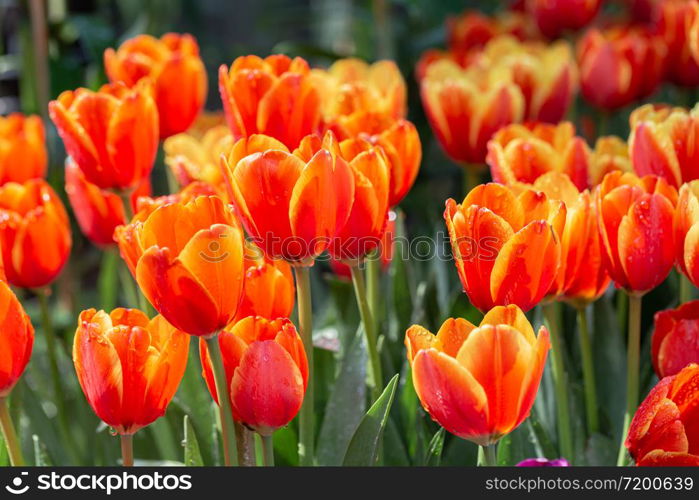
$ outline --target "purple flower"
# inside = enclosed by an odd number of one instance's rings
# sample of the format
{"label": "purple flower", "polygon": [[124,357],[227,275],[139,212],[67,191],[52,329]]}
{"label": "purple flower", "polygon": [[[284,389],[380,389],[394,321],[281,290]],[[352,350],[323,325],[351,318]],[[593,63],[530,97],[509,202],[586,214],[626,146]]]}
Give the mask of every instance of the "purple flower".
{"label": "purple flower", "polygon": [[522,467],[566,467],[570,465],[566,459],[562,458],[557,459],[549,460],[545,458],[530,458],[520,462],[515,466]]}

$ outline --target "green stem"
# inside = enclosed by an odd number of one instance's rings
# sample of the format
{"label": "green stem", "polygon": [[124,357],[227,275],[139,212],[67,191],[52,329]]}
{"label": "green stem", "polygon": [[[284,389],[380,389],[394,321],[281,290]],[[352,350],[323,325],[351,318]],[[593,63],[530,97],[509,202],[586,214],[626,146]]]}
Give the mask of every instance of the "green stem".
{"label": "green stem", "polygon": [[641,314],[642,296],[634,293],[629,293],[628,341],[627,350],[627,376],[626,409],[620,447],[617,461],[617,465],[622,467],[626,462],[626,449],[624,444],[631,420],[637,408],[639,392],[640,339],[641,333]]}
{"label": "green stem", "polygon": [[211,361],[219,405],[219,413],[220,417],[224,454],[224,462],[226,466],[237,465],[237,448],[235,438],[235,433],[228,387],[217,331],[217,333],[206,339],[208,349]]}
{"label": "green stem", "polygon": [[378,331],[379,318],[380,286],[381,260],[378,249],[369,254],[366,261],[367,299],[372,318],[375,326],[375,331]]}
{"label": "green stem", "polygon": [[680,305],[684,304],[692,300],[693,290],[692,291],[693,286],[689,279],[682,273],[678,273],[679,281],[679,289]]}
{"label": "green stem", "polygon": [[558,303],[552,302],[543,306],[543,312],[549,330],[552,347],[551,353],[554,385],[556,400],[557,423],[559,438],[559,451],[563,457],[572,460],[573,456],[573,445],[569,411],[568,388],[567,379],[564,364],[564,358],[563,343],[558,326],[559,324]]}
{"label": "green stem", "polygon": [[118,191],[118,195],[119,195],[122,201],[125,219],[125,223],[129,224],[133,217],[133,212],[131,202],[131,198],[132,190],[127,189],[125,190]]}
{"label": "green stem", "polygon": [[125,467],[130,467],[134,465],[133,442],[133,434],[122,434],[121,437],[121,442],[122,464]]}
{"label": "green stem", "polygon": [[372,3],[373,16],[376,29],[376,51],[377,59],[390,59],[393,57],[392,36],[390,5],[389,0],[373,0]]}
{"label": "green stem", "polygon": [[100,299],[100,303],[103,310],[110,311],[115,307],[117,300],[117,294],[118,288],[116,285],[117,272],[120,265],[118,251],[112,248],[109,248],[104,250],[100,267],[100,271],[98,280],[98,284]]}
{"label": "green stem", "polygon": [[314,369],[313,341],[312,336],[312,311],[310,273],[309,267],[297,266],[294,269],[296,281],[298,315],[299,321],[299,328],[308,361],[308,380],[306,392],[299,416],[299,458],[301,466],[312,466],[314,462]]}
{"label": "green stem", "polygon": [[46,344],[49,361],[50,373],[54,387],[55,401],[59,423],[66,433],[68,428],[65,419],[64,403],[62,396],[65,394],[61,383],[62,378],[59,371],[57,353],[56,338],[51,319],[48,301],[49,289],[35,291],[39,300],[42,323],[42,328]]}
{"label": "green stem", "polygon": [[585,398],[586,413],[588,432],[592,434],[599,431],[599,426],[594,365],[590,336],[586,314],[586,308],[580,307],[577,312],[578,318],[580,348],[581,350],[582,364]]}
{"label": "green stem", "polygon": [[621,290],[617,290],[616,305],[617,320],[619,327],[619,332],[625,331],[627,327],[628,311],[629,303],[628,299],[628,295]]}
{"label": "green stem", "polygon": [[381,362],[377,346],[377,337],[373,317],[368,303],[364,275],[358,266],[350,266],[351,273],[355,294],[361,317],[367,345],[369,367],[371,375],[372,385],[371,389],[372,397],[372,401],[376,401],[381,395],[383,386],[383,382]]}
{"label": "green stem", "polygon": [[478,465],[481,466],[491,466],[489,467],[497,466],[497,443],[485,446],[479,446],[479,452]]}
{"label": "green stem", "polygon": [[243,426],[240,422],[235,422],[234,425],[237,444],[238,462],[241,466],[256,466],[256,458],[254,438],[254,434]]}
{"label": "green stem", "polygon": [[263,450],[263,456],[264,460],[263,465],[269,467],[274,466],[274,456],[273,439],[273,435],[261,435],[262,444]]}
{"label": "green stem", "polygon": [[464,192],[463,194],[464,198],[477,186],[481,183],[482,178],[480,170],[480,165],[475,165],[468,164],[462,165],[463,175],[463,188]]}
{"label": "green stem", "polygon": [[21,448],[8,408],[6,397],[0,397],[0,425],[7,449],[10,460],[11,466],[23,466],[25,463],[22,455]]}

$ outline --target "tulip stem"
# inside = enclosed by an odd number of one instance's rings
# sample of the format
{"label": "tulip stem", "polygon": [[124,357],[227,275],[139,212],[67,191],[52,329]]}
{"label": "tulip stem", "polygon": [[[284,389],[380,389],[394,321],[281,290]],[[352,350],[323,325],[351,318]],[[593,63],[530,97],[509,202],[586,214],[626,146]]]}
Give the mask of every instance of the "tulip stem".
{"label": "tulip stem", "polygon": [[585,307],[581,307],[577,310],[579,333],[579,337],[582,361],[582,366],[584,386],[586,412],[588,431],[591,435],[599,431],[599,424],[597,406],[596,386],[594,368],[594,364],[592,352],[590,336]]}
{"label": "tulip stem", "polygon": [[309,267],[295,265],[294,270],[296,281],[298,315],[300,332],[308,362],[308,378],[307,387],[304,399],[299,415],[299,458],[301,466],[312,466],[314,462],[314,369],[314,363],[312,331],[312,311],[310,273]]}
{"label": "tulip stem", "polygon": [[133,434],[122,434],[120,437],[121,442],[122,464],[125,467],[131,467],[134,465],[133,442]]}
{"label": "tulip stem", "polygon": [[497,466],[497,443],[485,446],[479,446],[478,463],[479,466],[487,466],[492,467]]}
{"label": "tulip stem", "polygon": [[375,327],[375,331],[378,331],[379,317],[379,288],[381,265],[381,260],[379,251],[376,250],[369,254],[366,260],[367,297],[369,307]]}
{"label": "tulip stem", "polygon": [[263,453],[263,462],[264,466],[269,467],[274,466],[274,456],[273,439],[273,435],[260,435],[262,443]]}
{"label": "tulip stem", "polygon": [[688,278],[682,273],[678,273],[679,275],[679,289],[680,305],[688,302],[692,300],[692,284]]}
{"label": "tulip stem", "polygon": [[133,212],[131,202],[132,189],[124,189],[117,192],[120,197],[122,201],[123,208],[125,220],[126,225],[127,223],[128,225],[133,217]]}
{"label": "tulip stem", "polygon": [[212,369],[214,377],[220,416],[224,455],[224,463],[226,466],[237,465],[237,450],[230,398],[218,336],[218,331],[217,333],[206,339],[207,346],[211,360]]}
{"label": "tulip stem", "polygon": [[640,342],[641,330],[641,314],[642,296],[634,293],[628,293],[629,309],[628,328],[627,365],[627,391],[626,396],[627,402],[623,428],[617,463],[618,467],[626,464],[626,455],[625,440],[627,435],[631,420],[636,410],[638,404],[639,386]]}
{"label": "tulip stem", "polygon": [[573,458],[573,446],[569,412],[568,387],[566,374],[564,366],[564,360],[563,343],[558,326],[558,303],[552,302],[542,306],[544,316],[549,330],[552,347],[552,351],[551,355],[553,372],[554,386],[556,397],[557,424],[559,439],[559,450],[562,456],[570,460]]}
{"label": "tulip stem", "polygon": [[25,463],[22,455],[21,448],[12,420],[10,415],[6,397],[0,397],[0,424],[10,460],[11,466],[23,466]]}
{"label": "tulip stem", "polygon": [[463,194],[464,198],[477,186],[481,183],[482,178],[480,170],[480,165],[476,164],[467,164],[462,166],[463,174],[463,188],[464,192]]}
{"label": "tulip stem", "polygon": [[237,444],[238,462],[241,466],[246,466],[250,467],[256,465],[256,458],[254,438],[254,434],[248,430],[239,422],[235,422],[234,425]]}
{"label": "tulip stem", "polygon": [[365,335],[369,357],[372,385],[371,389],[372,397],[372,401],[376,401],[381,396],[383,384],[382,379],[382,368],[377,346],[377,338],[374,321],[372,315],[367,298],[364,274],[358,266],[350,266],[351,273],[355,294],[359,309]]}

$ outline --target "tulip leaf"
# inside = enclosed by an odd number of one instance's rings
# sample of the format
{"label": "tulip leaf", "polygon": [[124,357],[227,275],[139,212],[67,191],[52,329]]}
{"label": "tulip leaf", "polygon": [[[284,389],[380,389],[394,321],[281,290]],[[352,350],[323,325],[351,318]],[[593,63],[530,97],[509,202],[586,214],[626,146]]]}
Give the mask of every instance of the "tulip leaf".
{"label": "tulip leaf", "polygon": [[388,416],[395,394],[399,376],[397,373],[390,381],[379,398],[374,403],[364,416],[352,438],[344,458],[343,465],[348,466],[374,466],[376,462],[383,432],[386,426]]}
{"label": "tulip leaf", "polygon": [[444,448],[445,434],[445,428],[440,428],[434,435],[430,441],[425,454],[423,462],[424,466],[439,466],[441,461],[442,453]]}
{"label": "tulip leaf", "polygon": [[115,307],[117,300],[117,293],[119,289],[117,282],[117,276],[118,266],[120,265],[119,256],[116,251],[106,250],[103,254],[98,281],[99,295],[101,308],[107,311],[111,311]]}
{"label": "tulip leaf", "polygon": [[32,437],[35,461],[34,466],[49,466],[53,465],[48,455],[46,448],[37,435],[33,433]]}
{"label": "tulip leaf", "polygon": [[184,448],[184,462],[185,466],[204,466],[199,446],[193,426],[188,415],[184,415],[184,439],[182,443]]}
{"label": "tulip leaf", "polygon": [[2,435],[0,433],[0,467],[2,467],[10,465],[9,458],[9,457],[4,439]]}

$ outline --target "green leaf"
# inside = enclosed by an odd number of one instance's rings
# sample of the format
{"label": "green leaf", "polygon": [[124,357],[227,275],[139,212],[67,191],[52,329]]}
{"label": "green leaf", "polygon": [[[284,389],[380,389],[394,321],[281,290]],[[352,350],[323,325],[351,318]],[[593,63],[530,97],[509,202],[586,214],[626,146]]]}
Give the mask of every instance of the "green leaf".
{"label": "green leaf", "polygon": [[184,415],[184,439],[182,443],[184,448],[184,462],[185,466],[202,466],[204,465],[199,446],[194,429],[188,415]]}
{"label": "green leaf", "polygon": [[106,250],[103,254],[98,281],[99,294],[101,307],[106,311],[111,311],[115,306],[117,299],[117,293],[119,289],[117,282],[117,271],[119,264],[119,256],[116,251]]}
{"label": "green leaf", "polygon": [[399,377],[397,373],[390,381],[380,396],[364,416],[352,438],[344,458],[343,465],[348,466],[372,466],[376,464],[381,439],[388,417],[389,412],[394,398]]}
{"label": "green leaf", "polygon": [[49,466],[53,465],[50,460],[46,448],[35,433],[32,436],[34,451],[35,462],[35,466]]}
{"label": "green leaf", "polygon": [[445,438],[445,428],[440,428],[434,435],[430,441],[423,462],[424,466],[439,466],[441,461]]}

